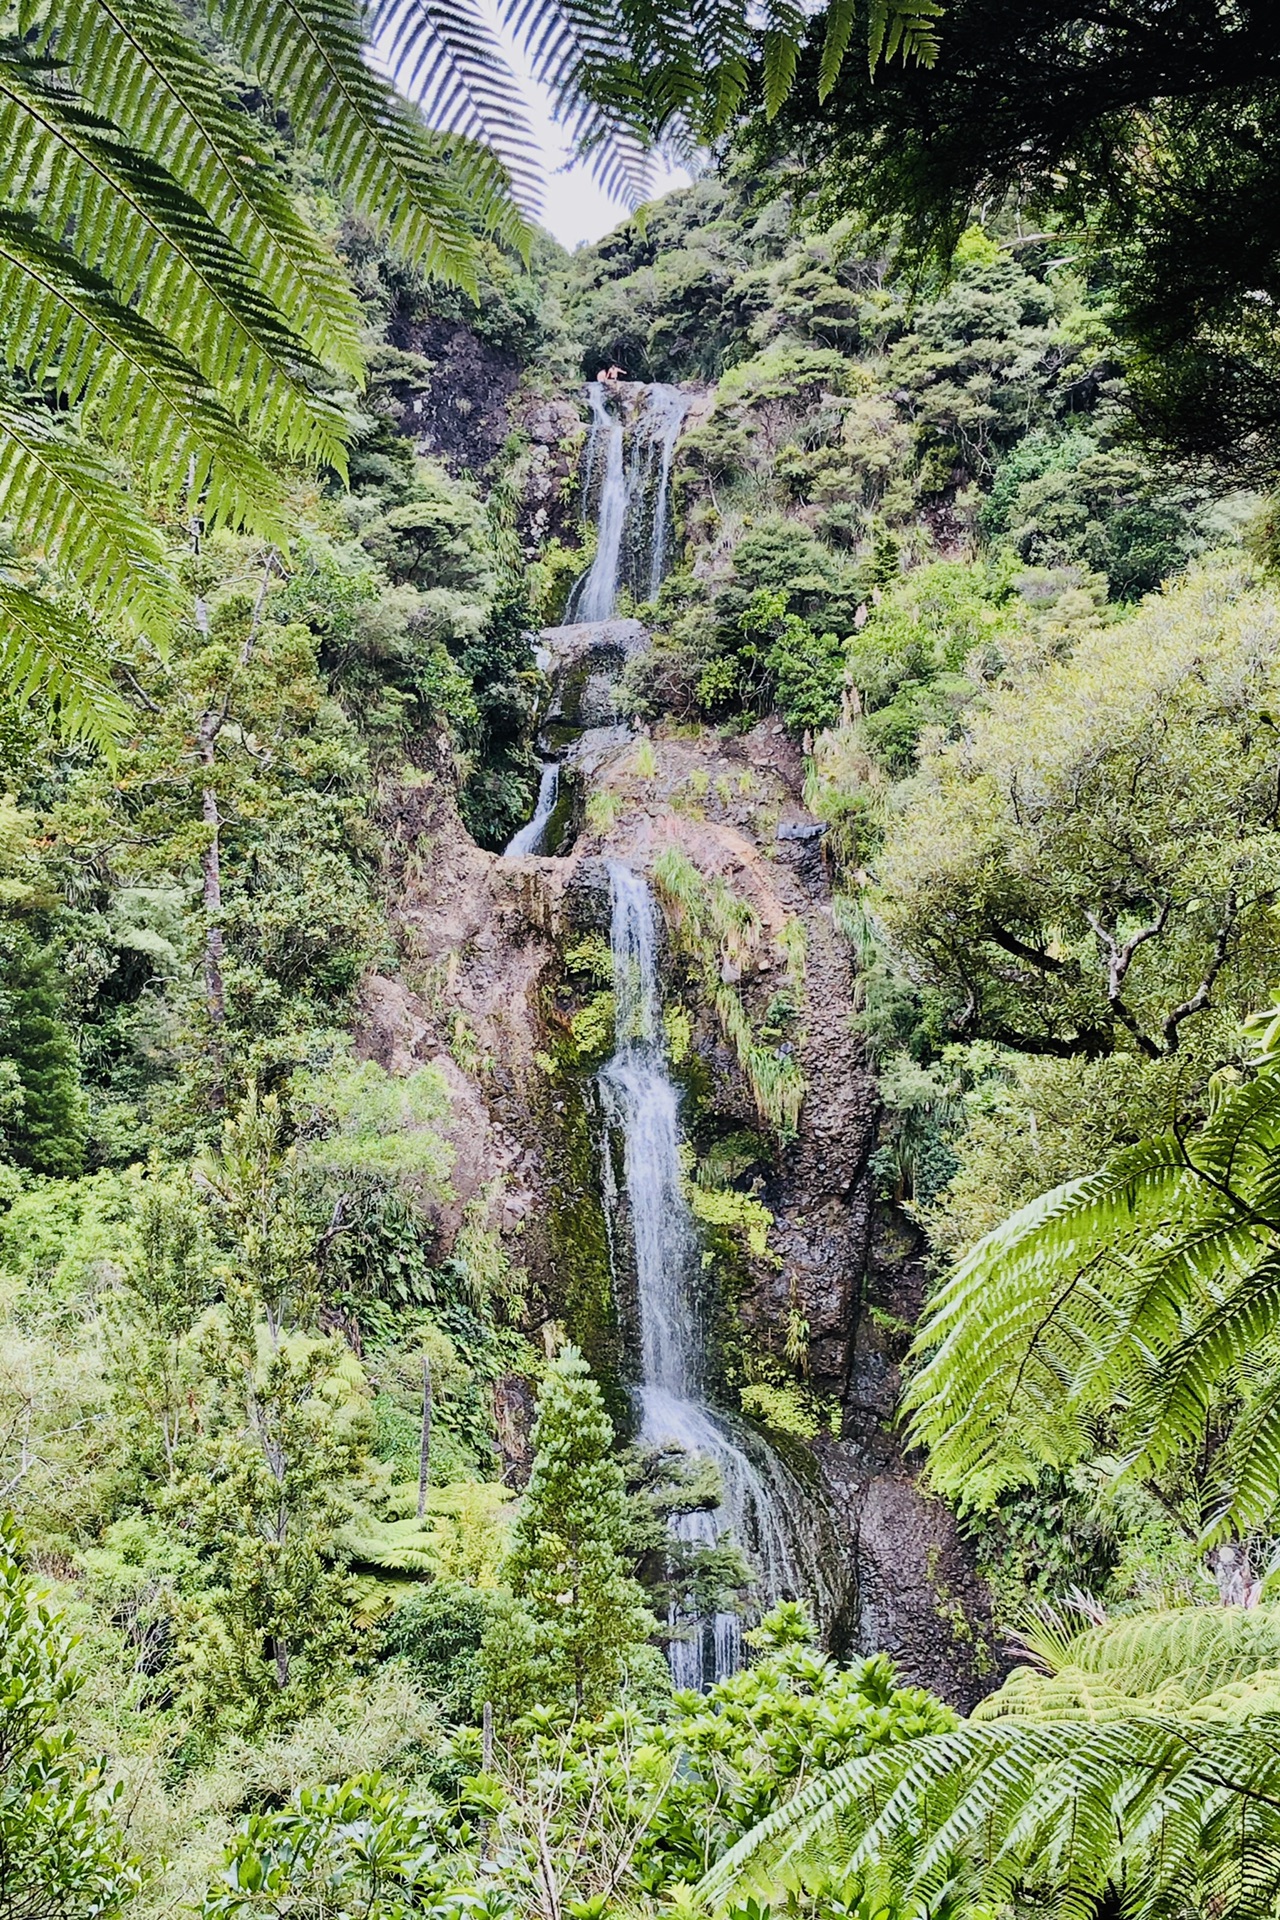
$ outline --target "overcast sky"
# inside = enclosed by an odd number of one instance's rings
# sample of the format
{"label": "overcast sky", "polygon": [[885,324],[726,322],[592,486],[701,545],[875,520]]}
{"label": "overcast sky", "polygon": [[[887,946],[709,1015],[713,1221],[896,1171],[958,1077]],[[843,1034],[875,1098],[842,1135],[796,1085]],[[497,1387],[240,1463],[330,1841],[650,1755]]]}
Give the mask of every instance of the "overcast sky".
{"label": "overcast sky", "polygon": [[[562,130],[553,123],[547,92],[530,77],[527,62],[502,27],[492,0],[485,2],[495,33],[507,50],[526,97],[529,122],[543,154],[546,177],[541,223],[568,249],[600,238],[626,218],[627,208],[604,193],[583,164],[568,165],[569,151]],[[659,166],[655,171],[653,198],[690,181],[684,170],[670,171]]]}

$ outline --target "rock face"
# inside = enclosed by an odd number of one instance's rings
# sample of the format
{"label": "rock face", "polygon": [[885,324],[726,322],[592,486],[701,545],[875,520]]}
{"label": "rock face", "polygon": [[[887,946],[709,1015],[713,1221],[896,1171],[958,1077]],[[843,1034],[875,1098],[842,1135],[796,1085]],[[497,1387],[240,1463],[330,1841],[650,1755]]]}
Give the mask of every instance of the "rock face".
{"label": "rock face", "polygon": [[550,539],[558,538],[568,545],[576,545],[580,536],[580,505],[576,485],[585,428],[579,406],[566,398],[532,399],[517,412],[529,442],[522,479],[518,526],[523,551],[528,559],[535,559]]}
{"label": "rock face", "polygon": [[[400,980],[368,983],[361,1044],[390,1067],[436,1059],[454,1091],[458,1200],[441,1230],[454,1232],[464,1206],[481,1204],[528,1275],[526,1332],[571,1330],[611,1389],[616,1418],[627,1418],[627,1303],[614,1300],[592,1127],[590,1077],[577,1089],[547,1075],[565,947],[608,926],[608,858],[650,871],[662,850],[675,847],[709,880],[720,879],[751,909],[762,932],[754,976],[737,989],[761,1005],[781,983],[773,938],[793,915],[805,926],[804,1004],[797,1044],[808,1087],[795,1140],[771,1156],[763,1197],[774,1216],[773,1260],[755,1260],[736,1309],[750,1343],[777,1355],[789,1317],[808,1323],[806,1367],[811,1385],[841,1407],[840,1432],[808,1450],[815,1494],[828,1504],[840,1546],[842,1599],[827,1629],[844,1652],[890,1650],[907,1676],[966,1706],[993,1684],[988,1605],[947,1509],[921,1492],[892,1427],[902,1326],[917,1315],[924,1278],[911,1230],[875,1203],[869,1166],[879,1118],[875,1079],[853,1030],[854,982],[850,949],[835,927],[821,827],[803,807],[801,751],[774,723],[732,739],[685,731],[650,740],[607,729],[580,742],[574,774],[589,791],[576,839],[555,858],[506,859],[478,850],[456,818],[448,767],[424,748],[421,780],[387,798],[388,889],[403,957]],[[750,1091],[711,1009],[697,1008],[693,1044],[701,1077],[699,1126],[725,1134],[757,1124]],[[547,633],[563,685],[604,647],[625,658],[646,638],[636,622]],[[499,1385],[494,1410],[511,1478],[527,1472],[529,1392],[512,1379]]]}
{"label": "rock face", "polygon": [[441,459],[452,471],[482,475],[492,464],[511,430],[511,411],[522,373],[516,356],[492,347],[469,328],[438,317],[413,320],[394,314],[387,333],[393,347],[431,361],[431,374],[426,383],[393,383],[389,388],[398,429],[413,442],[416,452]]}

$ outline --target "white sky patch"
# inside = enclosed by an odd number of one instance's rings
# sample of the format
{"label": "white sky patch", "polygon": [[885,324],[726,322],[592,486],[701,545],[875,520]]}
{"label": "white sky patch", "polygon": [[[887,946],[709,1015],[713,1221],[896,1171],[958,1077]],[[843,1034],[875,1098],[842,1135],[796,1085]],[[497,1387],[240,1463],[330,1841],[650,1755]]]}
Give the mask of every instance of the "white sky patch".
{"label": "white sky patch", "polygon": [[[549,93],[532,76],[527,58],[504,27],[494,6],[487,0],[484,9],[494,33],[504,48],[521,88],[532,133],[540,151],[545,178],[540,222],[568,249],[595,241],[621,223],[627,217],[627,206],[609,196],[594,179],[587,164],[573,163],[564,130],[555,124]],[[655,161],[652,199],[690,183],[690,176],[685,170],[668,168],[659,159]]]}

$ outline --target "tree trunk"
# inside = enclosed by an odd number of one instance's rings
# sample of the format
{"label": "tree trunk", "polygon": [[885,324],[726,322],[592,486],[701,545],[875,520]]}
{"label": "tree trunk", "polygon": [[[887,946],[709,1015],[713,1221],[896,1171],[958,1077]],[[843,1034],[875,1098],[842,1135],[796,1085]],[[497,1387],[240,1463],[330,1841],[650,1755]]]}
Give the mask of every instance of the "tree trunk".
{"label": "tree trunk", "polygon": [[[210,784],[203,789],[202,818],[210,832],[203,859],[203,905],[206,929],[204,960],[204,974],[207,1010],[212,1024],[219,1029],[225,1022],[225,997],[222,972],[224,951],[221,923],[220,851],[219,838],[220,821],[216,791]],[[213,763],[213,743],[210,737],[206,755],[202,738],[202,756],[207,766]]]}
{"label": "tree trunk", "polygon": [[423,1353],[423,1394],[417,1515],[420,1521],[425,1516],[429,1478],[431,1422],[432,1416],[432,1380],[429,1356]]}

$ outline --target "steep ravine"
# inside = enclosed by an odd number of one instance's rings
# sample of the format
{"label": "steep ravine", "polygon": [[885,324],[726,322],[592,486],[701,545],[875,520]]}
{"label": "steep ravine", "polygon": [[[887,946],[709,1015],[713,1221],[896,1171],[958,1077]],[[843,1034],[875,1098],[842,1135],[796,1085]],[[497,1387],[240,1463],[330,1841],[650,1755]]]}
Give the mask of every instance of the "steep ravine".
{"label": "steep ravine", "polygon": [[[839,1403],[839,1436],[774,1436],[789,1460],[811,1460],[836,1527],[827,1636],[844,1652],[887,1649],[910,1677],[965,1705],[991,1686],[989,1607],[947,1509],[921,1493],[891,1427],[896,1384],[894,1326],[915,1317],[920,1278],[911,1238],[874,1204],[869,1162],[877,1124],[876,1082],[853,1030],[852,956],[834,924],[820,829],[801,803],[801,752],[774,722],[732,738],[684,729],[637,739],[606,736],[576,762],[578,834],[562,857],[502,857],[477,848],[457,819],[448,759],[423,746],[421,776],[386,795],[387,886],[402,957],[399,977],[367,983],[360,1044],[388,1066],[437,1059],[454,1087],[458,1160],[454,1222],[469,1202],[499,1228],[513,1263],[527,1270],[526,1328],[551,1340],[557,1327],[577,1338],[609,1385],[616,1416],[625,1420],[636,1344],[627,1302],[612,1298],[587,1075],[548,1071],[568,1032],[561,1007],[566,951],[608,926],[607,860],[650,874],[663,851],[677,848],[705,880],[722,879],[768,934],[796,915],[805,928],[804,1001],[796,1033],[807,1088],[795,1140],[771,1152],[760,1192],[775,1219],[769,1242],[777,1261],[744,1259],[729,1314],[749,1346],[777,1353],[788,1313],[808,1323],[802,1368],[815,1391]],[[685,1120],[699,1141],[759,1127],[751,1092],[713,1013],[691,990],[686,972],[681,990],[692,1017]],[[519,1480],[527,1455],[528,1385],[499,1382],[496,1409],[510,1476]],[[745,999],[773,989],[779,962],[766,937],[756,973],[737,983]]]}

